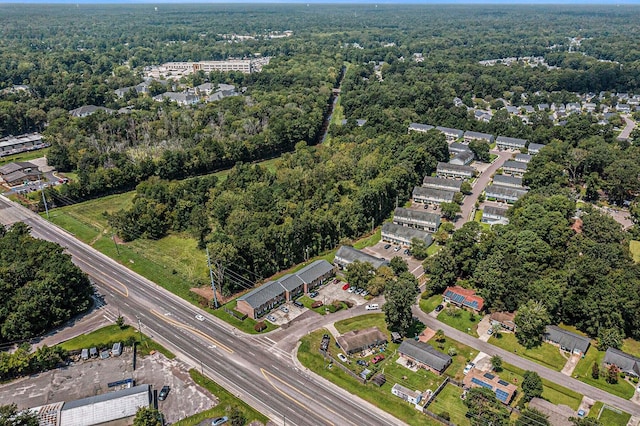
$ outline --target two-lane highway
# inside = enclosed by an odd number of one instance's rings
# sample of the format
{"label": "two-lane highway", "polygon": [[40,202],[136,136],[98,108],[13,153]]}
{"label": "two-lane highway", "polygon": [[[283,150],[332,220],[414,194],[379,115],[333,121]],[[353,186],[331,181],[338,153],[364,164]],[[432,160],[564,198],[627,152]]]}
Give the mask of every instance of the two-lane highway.
{"label": "two-lane highway", "polygon": [[[26,223],[35,237],[58,243],[70,253],[74,262],[93,279],[108,305],[116,308],[133,323],[140,319],[143,331],[195,367],[205,369],[205,373],[278,424],[297,425],[353,425],[394,425],[403,424],[398,419],[328,382],[306,374],[294,367],[290,354],[275,347],[266,337],[244,335],[233,328],[98,252],[71,235],[4,197],[0,197],[0,222],[7,225],[21,220]],[[197,321],[195,314],[205,315],[205,321]]]}

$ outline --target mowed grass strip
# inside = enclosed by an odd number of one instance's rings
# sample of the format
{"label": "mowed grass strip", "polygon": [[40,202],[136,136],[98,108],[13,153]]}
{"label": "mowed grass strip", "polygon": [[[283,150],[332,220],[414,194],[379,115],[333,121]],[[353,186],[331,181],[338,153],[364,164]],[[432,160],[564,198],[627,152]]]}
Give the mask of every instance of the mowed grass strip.
{"label": "mowed grass strip", "polygon": [[548,343],[543,342],[540,346],[530,349],[528,349],[518,343],[514,333],[502,333],[490,337],[489,343],[511,352],[515,352],[520,356],[545,366],[556,371],[561,371],[568,360],[560,352],[559,348]]}
{"label": "mowed grass strip", "polygon": [[428,313],[432,312],[438,305],[442,303],[443,299],[443,296],[439,294],[435,294],[425,299],[421,297],[419,304],[420,307],[423,312]]}
{"label": "mowed grass strip", "polygon": [[195,369],[190,369],[189,374],[195,383],[211,392],[219,401],[218,405],[213,408],[183,419],[175,423],[176,426],[190,426],[197,425],[205,420],[228,415],[227,407],[235,407],[245,416],[248,425],[255,420],[265,425],[269,420],[266,416],[256,410],[240,399],[236,397],[224,388],[208,377],[203,375]]}
{"label": "mowed grass strip", "polygon": [[629,249],[633,259],[636,263],[640,262],[640,241],[635,240],[631,240],[630,243]]}

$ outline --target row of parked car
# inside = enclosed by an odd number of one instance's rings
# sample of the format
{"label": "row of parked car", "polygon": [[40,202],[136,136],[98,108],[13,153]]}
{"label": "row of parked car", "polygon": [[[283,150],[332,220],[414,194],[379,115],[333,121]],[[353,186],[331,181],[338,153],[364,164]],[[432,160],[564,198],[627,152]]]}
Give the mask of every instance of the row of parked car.
{"label": "row of parked car", "polygon": [[344,290],[348,292],[348,293],[352,293],[363,296],[363,297],[368,295],[370,293],[366,290],[361,288],[357,288],[353,286],[351,286],[347,283],[341,288]]}
{"label": "row of parked car", "polygon": [[[395,246],[394,248],[394,252],[397,252],[401,250],[401,247],[399,246]],[[408,249],[406,249],[402,252],[406,255],[410,255],[410,250]],[[388,250],[390,247],[391,249],[391,244],[385,244],[384,247],[385,250]]]}

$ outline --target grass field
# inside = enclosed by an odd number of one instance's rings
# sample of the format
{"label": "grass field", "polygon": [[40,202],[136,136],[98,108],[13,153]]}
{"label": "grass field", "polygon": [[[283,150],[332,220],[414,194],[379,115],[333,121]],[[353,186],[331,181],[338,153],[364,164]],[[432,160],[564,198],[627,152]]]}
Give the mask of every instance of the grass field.
{"label": "grass field", "polygon": [[49,148],[45,148],[43,149],[34,151],[26,152],[3,157],[0,158],[0,166],[13,162],[28,161],[43,157],[47,155]]}
{"label": "grass field", "polygon": [[626,338],[628,339],[624,339],[623,344],[621,349],[622,351],[632,355],[640,358],[640,342],[632,339],[630,338]]}
{"label": "grass field", "polygon": [[494,335],[490,338],[489,343],[511,352],[517,351],[518,355],[557,371],[561,371],[568,360],[560,352],[559,348],[544,342],[536,348],[528,349],[518,343],[514,333],[500,333],[499,336]]}
{"label": "grass field", "polygon": [[443,299],[443,296],[439,294],[435,294],[427,299],[420,298],[419,305],[422,311],[426,313],[432,312],[438,305],[442,303]]}
{"label": "grass field", "polygon": [[631,240],[630,242],[630,246],[629,248],[634,261],[637,262],[635,263],[640,262],[640,241],[635,240]]}
{"label": "grass field", "polygon": [[[583,395],[542,378],[543,386],[543,392],[542,397],[550,402],[554,404],[563,404],[577,410],[582,400]],[[502,364],[503,371],[499,373],[500,377],[505,380],[515,384],[518,386],[518,394],[514,403],[522,396],[521,384],[523,380],[524,370],[507,363]]]}
{"label": "grass field", "polygon": [[439,414],[445,412],[449,413],[450,417],[450,421],[459,426],[463,426],[470,425],[470,421],[465,415],[467,411],[467,407],[461,397],[464,390],[454,385],[447,384],[431,403],[428,408],[432,413]]}
{"label": "grass field", "polygon": [[[482,319],[481,316],[477,315],[463,309],[456,308],[452,305],[448,306],[439,314],[438,319],[444,323],[461,331],[468,333],[473,336],[477,337],[477,323]],[[454,315],[450,315],[450,311]]]}
{"label": "grass field", "polygon": [[476,210],[474,215],[474,219],[472,219],[476,222],[481,222],[481,220],[483,215],[483,211],[481,210]]}
{"label": "grass field", "polygon": [[140,343],[140,334],[134,327],[127,325],[122,329],[118,326],[114,324],[101,328],[90,333],[78,336],[60,344],[61,347],[70,351],[93,347],[102,348],[111,348],[114,342],[124,342],[131,339],[138,342],[138,349],[143,356],[148,354],[153,350],[160,352],[169,359],[175,358],[175,355],[161,345],[142,334],[142,343]]}
{"label": "grass field", "polygon": [[592,376],[592,366],[595,361],[601,366],[605,353],[604,351],[598,351],[597,348],[592,345],[588,350],[584,358],[579,361],[573,373],[574,377],[583,382],[606,391],[610,393],[629,400],[633,395],[635,391],[634,386],[624,380],[620,379],[617,384],[610,384],[606,382],[603,374],[601,374],[599,379],[594,379]]}
{"label": "grass field", "polygon": [[631,415],[625,412],[618,412],[605,406],[603,410],[603,403],[599,401],[594,404],[589,413],[588,417],[593,418],[599,418],[602,425],[611,426],[626,426],[631,418]]}
{"label": "grass field", "polygon": [[354,248],[359,250],[377,244],[381,239],[381,227],[378,227],[374,233],[359,240],[354,243]]}
{"label": "grass field", "polygon": [[181,420],[174,424],[177,426],[192,426],[200,424],[204,420],[228,415],[227,407],[236,407],[242,412],[249,424],[253,421],[258,421],[265,424],[270,420],[265,416],[257,411],[240,399],[236,397],[208,377],[204,376],[192,368],[189,372],[192,379],[199,385],[206,389],[218,398],[219,402],[217,406],[213,408]]}

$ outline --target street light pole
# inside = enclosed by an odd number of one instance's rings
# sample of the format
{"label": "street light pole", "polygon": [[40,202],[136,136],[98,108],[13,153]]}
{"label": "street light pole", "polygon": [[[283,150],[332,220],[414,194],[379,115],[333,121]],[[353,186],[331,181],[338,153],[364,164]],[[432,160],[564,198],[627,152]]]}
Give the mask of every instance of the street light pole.
{"label": "street light pole", "polygon": [[142,339],[141,326],[141,322],[140,317],[136,315],[136,316],[138,323],[138,327],[140,339],[140,344],[142,344]]}

